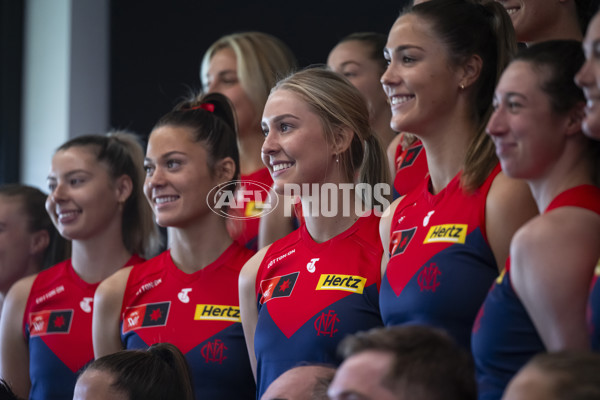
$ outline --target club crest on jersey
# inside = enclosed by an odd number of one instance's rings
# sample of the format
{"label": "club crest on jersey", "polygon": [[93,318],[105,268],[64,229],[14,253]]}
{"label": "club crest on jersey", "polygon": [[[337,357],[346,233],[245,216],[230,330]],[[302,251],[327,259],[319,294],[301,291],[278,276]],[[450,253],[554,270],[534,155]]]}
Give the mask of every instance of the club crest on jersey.
{"label": "club crest on jersey", "polygon": [[417,227],[414,227],[406,230],[394,231],[391,236],[391,242],[390,240],[391,250],[390,255],[392,257],[396,255],[404,253],[409,244],[413,237],[416,231]]}
{"label": "club crest on jersey", "polygon": [[431,243],[437,243],[442,242],[464,244],[466,240],[468,225],[464,224],[446,224],[442,225],[436,225],[431,227],[423,242],[424,244]]}
{"label": "club crest on jersey", "polygon": [[437,288],[440,284],[437,280],[438,275],[441,275],[441,271],[437,267],[436,263],[432,263],[428,266],[425,266],[418,275],[417,282],[420,288],[421,292],[425,290],[435,292]]}
{"label": "club crest on jersey", "polygon": [[339,290],[362,294],[366,283],[366,279],[360,276],[329,274],[322,274],[317,285],[316,290]]}
{"label": "club crest on jersey", "polygon": [[226,305],[198,304],[197,303],[195,313],[194,320],[207,320],[222,321],[241,322],[240,313],[239,307]]}
{"label": "club crest on jersey", "polygon": [[418,145],[407,150],[406,154],[405,155],[399,168],[400,169],[413,165],[423,147],[422,145]]}
{"label": "club crest on jersey", "polygon": [[68,310],[48,310],[32,313],[29,316],[29,328],[31,337],[52,334],[68,334],[70,330],[73,313],[73,309]]}
{"label": "club crest on jersey", "polygon": [[128,307],[125,312],[123,323],[123,333],[142,328],[161,326],[166,325],[171,302],[152,303],[132,307]]}
{"label": "club crest on jersey", "polygon": [[283,297],[290,297],[300,272],[295,272],[293,273],[276,277],[266,280],[261,281],[260,287],[262,296],[260,303],[263,304],[273,299]]}
{"label": "club crest on jersey", "polygon": [[227,358],[224,354],[224,351],[228,349],[220,339],[217,339],[212,342],[209,342],[202,347],[200,351],[206,363],[216,363],[221,364]]}
{"label": "club crest on jersey", "polygon": [[317,336],[327,336],[332,337],[339,330],[335,327],[336,323],[340,321],[336,314],[334,310],[328,310],[326,315],[324,311],[315,321],[314,326],[317,332]]}

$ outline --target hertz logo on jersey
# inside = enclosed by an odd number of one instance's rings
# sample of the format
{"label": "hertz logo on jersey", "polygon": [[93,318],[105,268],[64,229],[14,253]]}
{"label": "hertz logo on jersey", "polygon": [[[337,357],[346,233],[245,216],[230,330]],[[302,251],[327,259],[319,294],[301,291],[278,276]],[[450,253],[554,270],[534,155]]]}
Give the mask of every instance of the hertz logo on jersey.
{"label": "hertz logo on jersey", "polygon": [[366,283],[366,278],[358,276],[331,274],[322,274],[317,285],[316,290],[341,290],[355,293],[362,294]]}
{"label": "hertz logo on jersey", "polygon": [[234,306],[222,305],[201,304],[197,304],[195,313],[194,320],[209,320],[222,321],[241,322],[240,313],[239,307]]}
{"label": "hertz logo on jersey", "polygon": [[464,224],[446,224],[440,225],[432,226],[427,234],[423,243],[425,244],[430,243],[446,242],[451,243],[456,243],[465,244],[468,225]]}

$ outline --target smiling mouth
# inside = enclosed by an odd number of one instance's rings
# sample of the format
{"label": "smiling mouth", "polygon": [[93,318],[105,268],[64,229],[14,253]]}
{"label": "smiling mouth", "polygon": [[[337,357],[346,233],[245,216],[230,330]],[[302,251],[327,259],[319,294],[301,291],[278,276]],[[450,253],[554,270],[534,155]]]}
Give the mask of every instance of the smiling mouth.
{"label": "smiling mouth", "polygon": [[506,8],[507,13],[511,16],[516,13],[516,12],[520,10],[520,7],[508,7],[510,8]]}
{"label": "smiling mouth", "polygon": [[273,172],[277,172],[291,167],[292,165],[293,167],[293,163],[281,163],[273,165]]}
{"label": "smiling mouth", "polygon": [[167,203],[175,201],[180,197],[178,196],[162,196],[154,199],[154,203],[157,205],[161,205]]}
{"label": "smiling mouth", "polygon": [[390,103],[392,106],[402,104],[414,99],[415,96],[413,95],[406,95],[404,96],[392,96],[390,99]]}

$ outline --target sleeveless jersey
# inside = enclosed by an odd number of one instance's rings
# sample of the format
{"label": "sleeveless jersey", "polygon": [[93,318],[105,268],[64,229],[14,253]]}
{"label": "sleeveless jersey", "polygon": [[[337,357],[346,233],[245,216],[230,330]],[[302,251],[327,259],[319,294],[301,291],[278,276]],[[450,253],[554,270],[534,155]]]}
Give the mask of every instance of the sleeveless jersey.
{"label": "sleeveless jersey", "polygon": [[425,150],[421,141],[417,140],[405,150],[402,149],[402,144],[399,144],[396,151],[396,157],[395,161],[396,169],[396,173],[394,179],[394,188],[399,197],[405,195],[415,189],[428,175],[428,168]]}
{"label": "sleeveless jersey", "polygon": [[341,361],[335,356],[338,343],[347,335],[382,325],[378,304],[378,288],[380,284],[380,267],[382,250],[378,235],[379,216],[363,216],[346,231],[323,243],[315,243],[304,224],[300,228],[271,245],[258,270],[256,288],[259,315],[255,335],[255,350],[257,361],[258,399],[271,382],[284,372],[302,362],[336,364]]}
{"label": "sleeveless jersey", "polygon": [[253,399],[256,391],[240,319],[238,289],[239,273],[245,262],[255,253],[234,242],[215,262],[192,274],[187,274],[176,267],[171,258],[169,250],[133,268],[128,279],[123,301],[121,317],[121,336],[125,349],[144,349],[155,343],[168,342],[178,347],[186,357],[191,371],[196,399]]}
{"label": "sleeveless jersey", "polygon": [[[92,339],[92,323],[93,297],[99,283],[90,284],[82,280],[74,270],[69,259],[39,273],[33,284],[27,302],[23,322],[24,335],[29,347],[29,364],[31,385],[30,399],[72,399],[75,384],[80,371],[85,365],[94,359]],[[125,265],[130,265],[142,262],[140,257],[133,255]]]}
{"label": "sleeveless jersey", "polygon": [[[479,399],[500,399],[509,381],[535,354],[547,351],[530,317],[513,288],[510,277],[510,258],[501,276],[496,280],[479,312],[476,323],[473,328],[472,349],[477,371],[477,376],[479,391]],[[548,212],[559,207],[572,206],[593,210],[600,214],[600,190],[590,185],[582,185],[568,190],[555,197],[544,212]]]}
{"label": "sleeveless jersey", "polygon": [[228,219],[228,229],[232,238],[249,249],[256,251],[258,244],[258,236],[260,219],[260,215],[263,210],[263,204],[267,199],[269,191],[266,189],[271,187],[273,183],[269,170],[265,167],[248,175],[242,175],[240,188],[236,192],[236,203],[243,206],[237,209],[230,209],[230,212],[238,215],[239,219]]}
{"label": "sleeveless jersey", "polygon": [[383,320],[386,326],[413,324],[431,325],[444,330],[466,349],[470,349],[471,329],[480,306],[497,274],[497,268],[494,256],[487,242],[485,226],[485,207],[487,195],[492,182],[501,169],[497,165],[481,187],[468,194],[460,186],[460,173],[448,183],[446,187],[435,196],[429,192],[429,179],[424,180],[418,189],[408,194],[396,208],[391,227],[390,258],[381,286],[380,303]]}
{"label": "sleeveless jersey", "polygon": [[592,349],[597,352],[600,351],[600,282],[598,278],[600,277],[600,261],[599,259],[596,266],[591,288],[587,313],[588,329],[590,337],[590,341]]}

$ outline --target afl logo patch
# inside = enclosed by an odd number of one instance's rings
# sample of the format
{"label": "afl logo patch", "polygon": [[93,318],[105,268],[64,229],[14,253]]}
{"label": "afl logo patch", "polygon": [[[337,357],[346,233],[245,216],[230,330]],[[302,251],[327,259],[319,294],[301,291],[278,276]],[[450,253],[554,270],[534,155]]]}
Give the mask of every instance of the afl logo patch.
{"label": "afl logo patch", "polygon": [[418,227],[414,227],[409,229],[405,230],[396,231],[392,233],[390,245],[391,245],[391,249],[390,253],[392,257],[396,255],[404,253],[409,244],[413,237]]}

